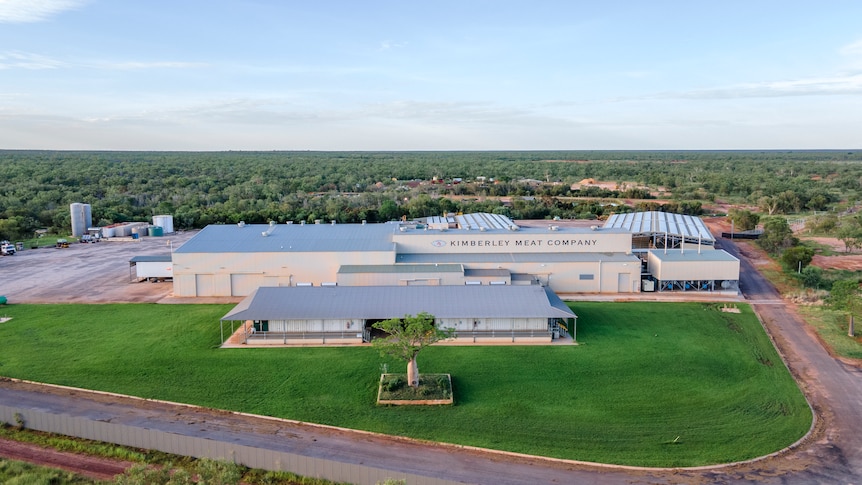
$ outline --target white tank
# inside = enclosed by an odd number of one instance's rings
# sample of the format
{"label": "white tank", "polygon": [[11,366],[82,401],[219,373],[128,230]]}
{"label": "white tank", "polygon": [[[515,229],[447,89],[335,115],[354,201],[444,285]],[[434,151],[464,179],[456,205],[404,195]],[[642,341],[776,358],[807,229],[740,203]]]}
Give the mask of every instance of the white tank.
{"label": "white tank", "polygon": [[87,233],[87,228],[92,226],[92,217],[90,204],[78,203],[71,203],[70,208],[71,214],[72,236],[79,237]]}
{"label": "white tank", "polygon": [[157,215],[153,217],[153,226],[157,226],[162,228],[164,234],[169,234],[174,232],[173,221],[172,215]]}

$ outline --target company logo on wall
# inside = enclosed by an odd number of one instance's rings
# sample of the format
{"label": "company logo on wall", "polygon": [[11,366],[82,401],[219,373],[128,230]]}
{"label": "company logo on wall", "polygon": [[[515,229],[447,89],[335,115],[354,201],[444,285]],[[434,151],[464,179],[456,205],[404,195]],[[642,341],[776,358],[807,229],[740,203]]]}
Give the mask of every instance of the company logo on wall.
{"label": "company logo on wall", "polygon": [[440,240],[435,240],[431,242],[432,246],[437,247],[442,247],[446,245],[446,241]]}

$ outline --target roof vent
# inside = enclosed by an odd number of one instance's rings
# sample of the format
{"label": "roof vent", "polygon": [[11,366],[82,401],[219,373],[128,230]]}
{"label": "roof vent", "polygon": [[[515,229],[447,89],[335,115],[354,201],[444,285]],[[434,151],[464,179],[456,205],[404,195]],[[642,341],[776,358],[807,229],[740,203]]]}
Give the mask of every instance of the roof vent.
{"label": "roof vent", "polygon": [[244,221],[241,221],[237,223],[237,226],[241,228],[246,226]]}
{"label": "roof vent", "polygon": [[480,232],[485,232],[486,230],[487,229],[483,226],[479,226],[481,227],[479,228]]}
{"label": "roof vent", "polygon": [[266,237],[270,234],[266,231],[264,231],[260,234],[264,237]]}
{"label": "roof vent", "polygon": [[599,226],[595,225],[591,225],[593,226],[590,226],[590,229],[594,231],[598,230]]}
{"label": "roof vent", "polygon": [[335,225],[336,224],[336,220],[331,220],[331,225]]}
{"label": "roof vent", "polygon": [[322,224],[322,219],[316,219],[315,218],[314,223],[318,225],[321,224]]}
{"label": "roof vent", "polygon": [[269,222],[269,226],[272,227],[276,225],[277,223],[276,221],[272,220]]}
{"label": "roof vent", "polygon": [[290,220],[291,221],[286,221],[287,226],[288,225],[292,225],[294,221]]}
{"label": "roof vent", "polygon": [[366,220],[362,220],[361,223],[362,225],[366,225],[367,223],[367,221]]}
{"label": "roof vent", "polygon": [[306,223],[305,219],[304,221],[303,219],[301,222],[300,220],[300,225],[304,226]]}

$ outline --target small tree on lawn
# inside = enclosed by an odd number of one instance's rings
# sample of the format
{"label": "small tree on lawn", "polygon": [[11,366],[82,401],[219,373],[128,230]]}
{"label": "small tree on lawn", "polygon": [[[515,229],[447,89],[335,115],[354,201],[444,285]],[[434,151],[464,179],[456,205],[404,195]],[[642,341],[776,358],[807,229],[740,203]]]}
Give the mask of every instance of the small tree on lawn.
{"label": "small tree on lawn", "polygon": [[427,313],[422,312],[414,316],[407,315],[402,319],[396,318],[374,323],[372,327],[383,331],[389,334],[387,337],[373,340],[372,345],[384,355],[389,355],[407,362],[407,374],[409,385],[413,387],[418,387],[419,374],[416,359],[417,355],[423,348],[436,342],[454,337],[455,333],[454,328],[442,329],[436,327],[434,323],[434,316]]}

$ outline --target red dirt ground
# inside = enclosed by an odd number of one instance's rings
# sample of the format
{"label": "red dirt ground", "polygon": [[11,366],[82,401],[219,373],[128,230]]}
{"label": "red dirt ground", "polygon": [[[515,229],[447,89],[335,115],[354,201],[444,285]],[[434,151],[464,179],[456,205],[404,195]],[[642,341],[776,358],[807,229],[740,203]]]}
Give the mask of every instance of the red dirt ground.
{"label": "red dirt ground", "polygon": [[106,481],[112,481],[115,476],[123,474],[127,468],[131,467],[135,463],[100,457],[60,451],[35,445],[0,438],[0,456],[8,459],[26,462],[52,468],[65,470],[92,479]]}

